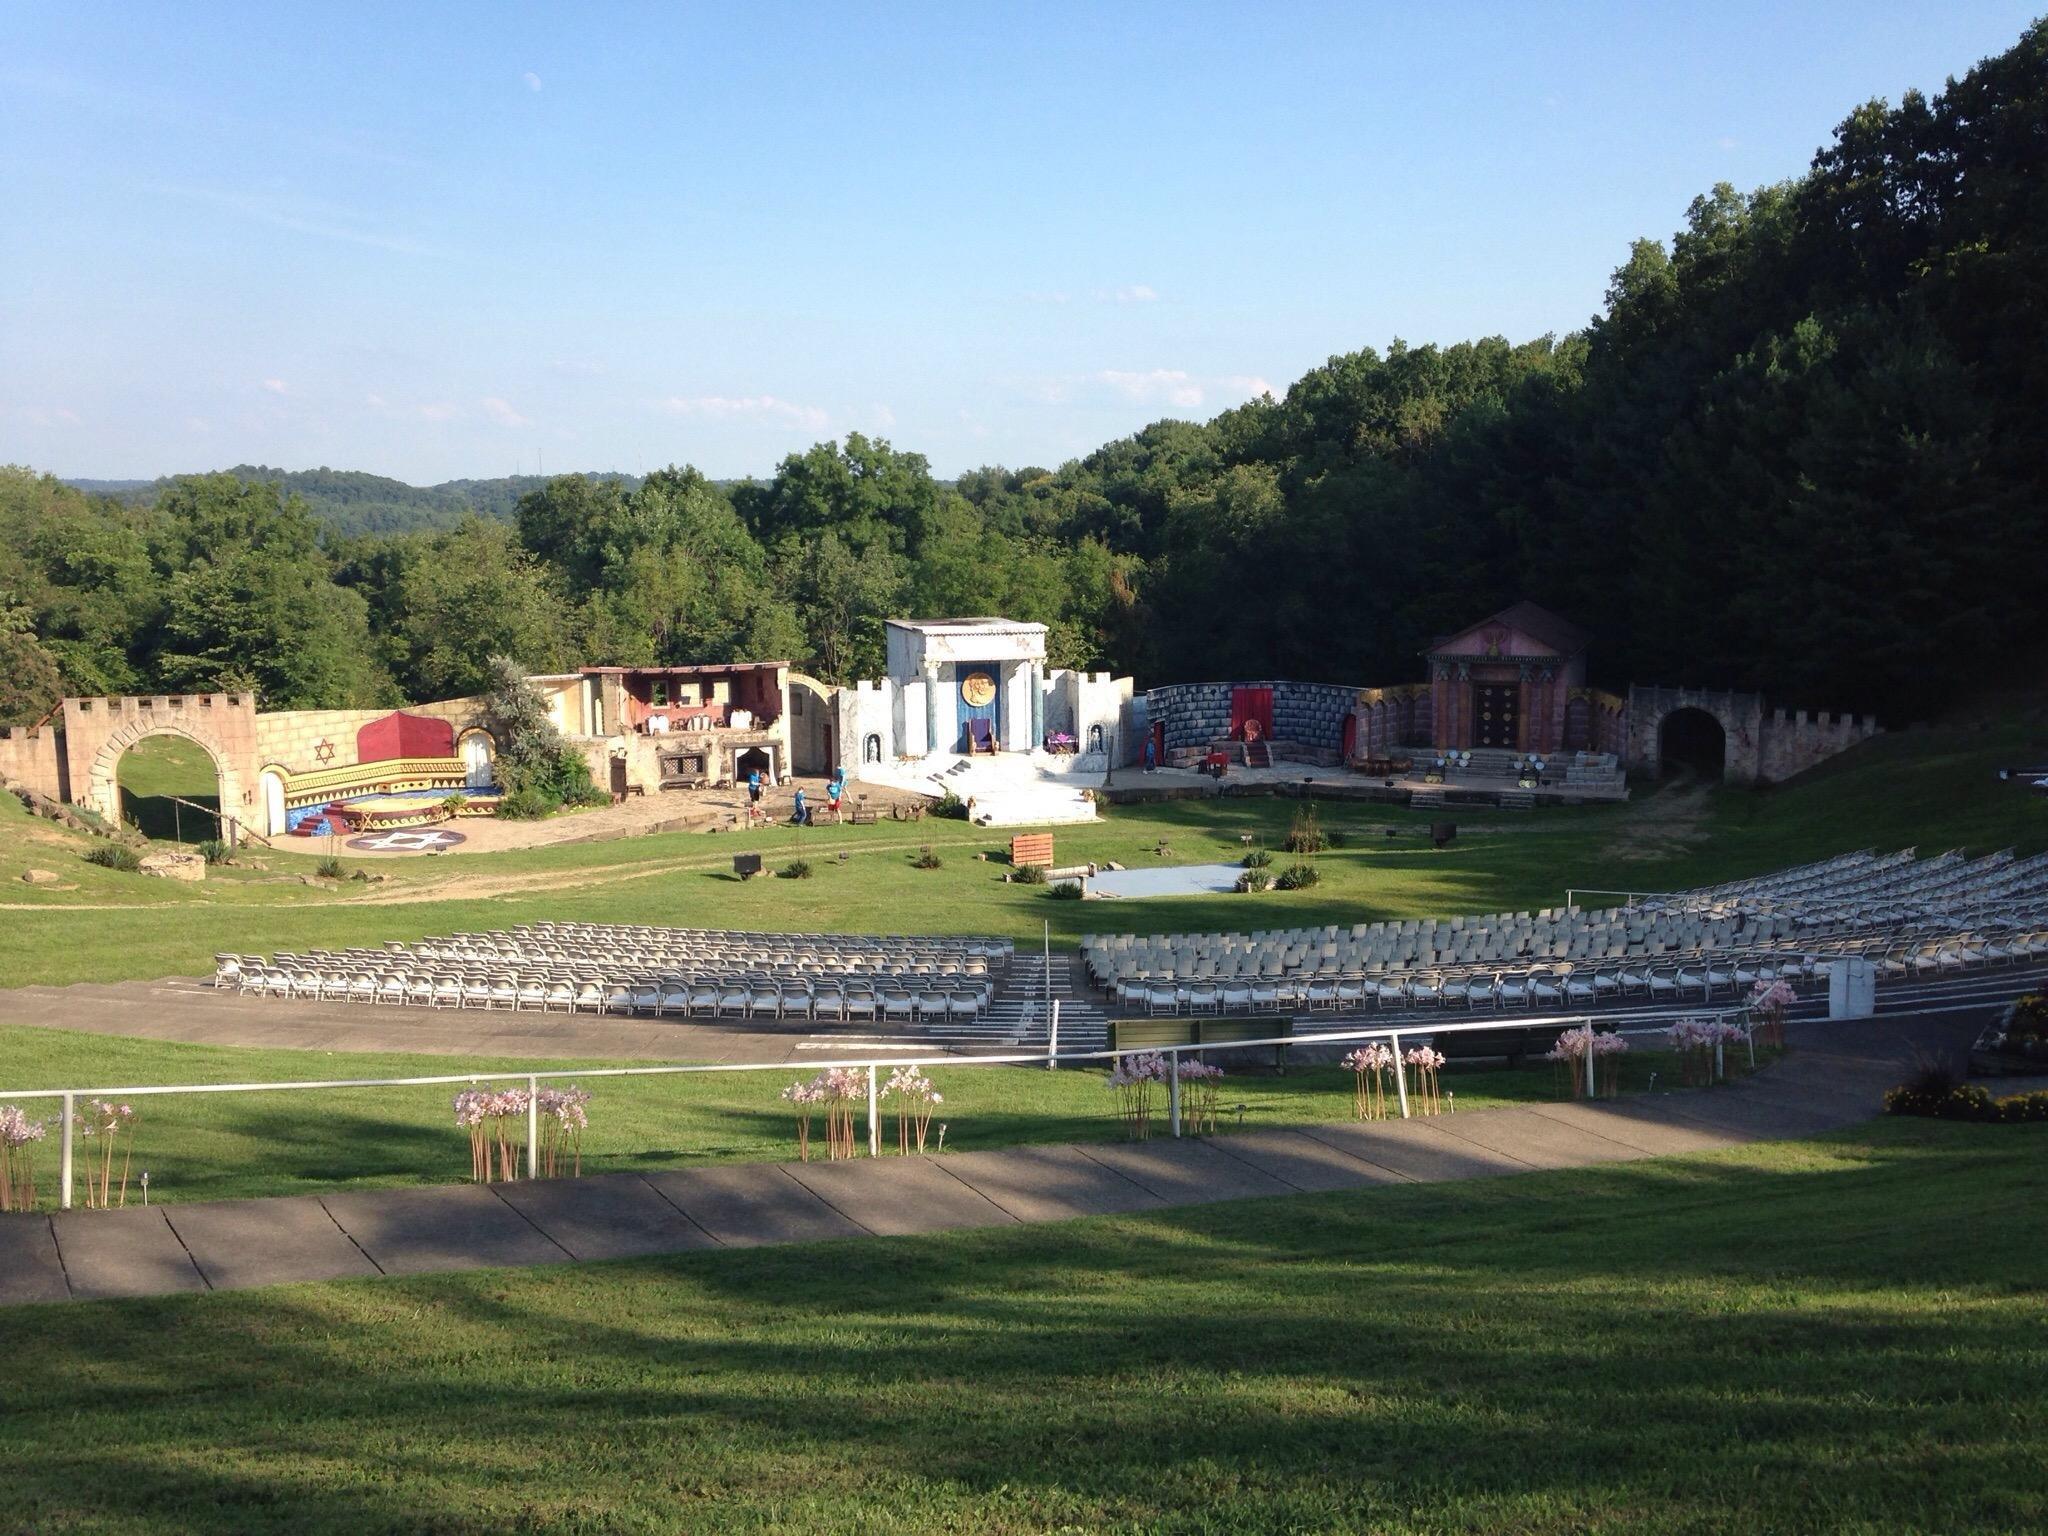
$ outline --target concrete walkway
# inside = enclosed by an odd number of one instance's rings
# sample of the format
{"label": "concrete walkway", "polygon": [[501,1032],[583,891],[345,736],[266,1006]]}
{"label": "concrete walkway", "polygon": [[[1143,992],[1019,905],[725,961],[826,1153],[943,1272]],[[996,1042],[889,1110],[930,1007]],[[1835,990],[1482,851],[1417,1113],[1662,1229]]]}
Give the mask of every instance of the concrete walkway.
{"label": "concrete walkway", "polygon": [[352,1191],[323,1196],[183,1204],[112,1211],[0,1216],[0,1304],[237,1289],[281,1283],[617,1258],[859,1236],[889,1236],[1408,1182],[1435,1182],[1682,1154],[1822,1132],[1869,1118],[1901,1071],[1897,1034],[1874,1040],[1868,1024],[1853,1038],[1816,1038],[1763,1075],[1731,1086],[1594,1104],[1552,1103],[1403,1121],[1336,1124],[1185,1139],[1017,1147],[935,1157],[725,1166],[542,1182]]}

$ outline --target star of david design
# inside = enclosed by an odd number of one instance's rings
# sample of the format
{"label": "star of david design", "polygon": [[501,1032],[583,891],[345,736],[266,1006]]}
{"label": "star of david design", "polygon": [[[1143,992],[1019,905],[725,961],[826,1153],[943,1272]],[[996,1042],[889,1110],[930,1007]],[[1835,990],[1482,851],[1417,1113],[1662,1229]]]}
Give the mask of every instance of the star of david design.
{"label": "star of david design", "polygon": [[394,830],[351,839],[348,847],[362,851],[390,852],[403,851],[430,851],[458,846],[466,839],[462,834],[439,830]]}
{"label": "star of david design", "polygon": [[313,752],[316,760],[324,764],[332,761],[335,754],[335,749],[332,741],[324,738],[314,745]]}

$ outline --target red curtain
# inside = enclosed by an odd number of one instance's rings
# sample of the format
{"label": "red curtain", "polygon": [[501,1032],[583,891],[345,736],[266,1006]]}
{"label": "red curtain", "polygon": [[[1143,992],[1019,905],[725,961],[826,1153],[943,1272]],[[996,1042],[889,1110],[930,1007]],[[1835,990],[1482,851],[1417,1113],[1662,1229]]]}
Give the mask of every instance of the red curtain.
{"label": "red curtain", "polygon": [[1266,739],[1271,739],[1273,722],[1273,690],[1269,687],[1238,687],[1232,689],[1230,735],[1232,739],[1242,739],[1246,720],[1256,719],[1260,727],[1260,735]]}

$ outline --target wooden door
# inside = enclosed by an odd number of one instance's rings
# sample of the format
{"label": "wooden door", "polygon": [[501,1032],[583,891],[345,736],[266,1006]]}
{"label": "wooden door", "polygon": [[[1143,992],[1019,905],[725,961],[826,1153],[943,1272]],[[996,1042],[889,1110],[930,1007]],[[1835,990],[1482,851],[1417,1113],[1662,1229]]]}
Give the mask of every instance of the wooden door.
{"label": "wooden door", "polygon": [[1515,749],[1518,745],[1518,686],[1514,684],[1477,684],[1474,688],[1475,717],[1474,728],[1474,743],[1481,748]]}

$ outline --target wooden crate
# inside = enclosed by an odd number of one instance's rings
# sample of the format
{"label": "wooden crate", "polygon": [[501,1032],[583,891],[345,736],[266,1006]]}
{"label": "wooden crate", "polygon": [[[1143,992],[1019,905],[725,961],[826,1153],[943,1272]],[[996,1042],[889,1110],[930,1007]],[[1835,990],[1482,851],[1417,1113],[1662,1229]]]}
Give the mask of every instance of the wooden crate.
{"label": "wooden crate", "polygon": [[1018,835],[1012,838],[1010,846],[1010,860],[1013,867],[1032,865],[1050,869],[1054,861],[1054,836],[1048,833]]}

